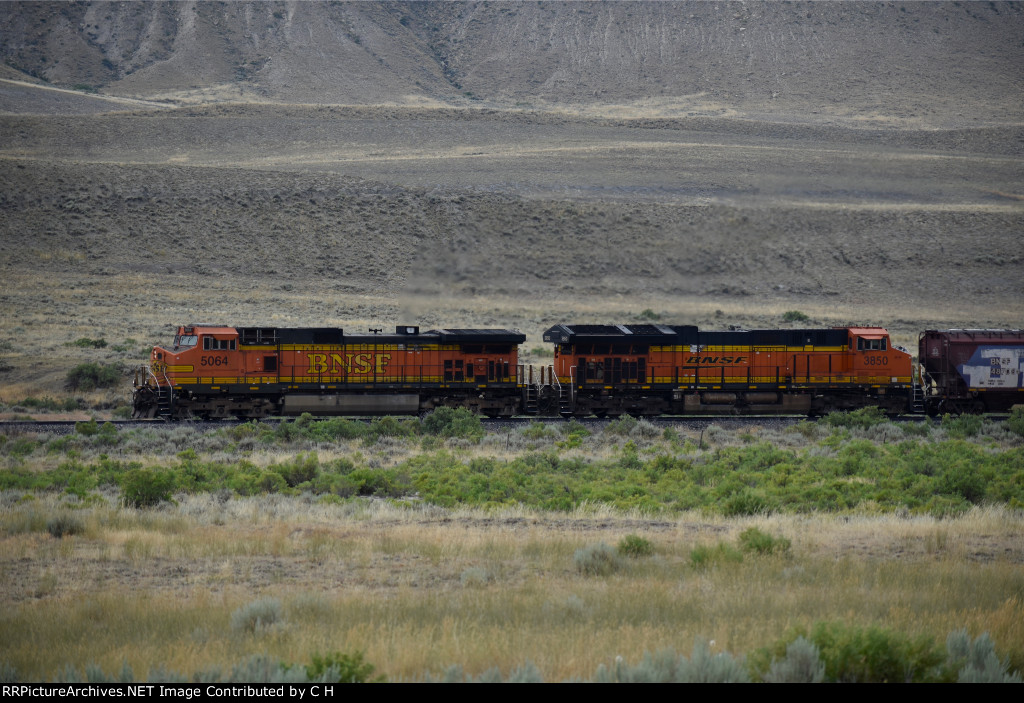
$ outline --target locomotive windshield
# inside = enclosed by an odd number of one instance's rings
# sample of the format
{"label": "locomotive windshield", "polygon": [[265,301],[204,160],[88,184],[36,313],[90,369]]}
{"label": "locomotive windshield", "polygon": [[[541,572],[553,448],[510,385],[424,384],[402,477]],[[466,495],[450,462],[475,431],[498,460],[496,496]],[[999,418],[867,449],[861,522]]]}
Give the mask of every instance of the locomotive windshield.
{"label": "locomotive windshield", "polygon": [[174,341],[174,350],[185,349],[193,347],[197,344],[198,335],[176,335]]}

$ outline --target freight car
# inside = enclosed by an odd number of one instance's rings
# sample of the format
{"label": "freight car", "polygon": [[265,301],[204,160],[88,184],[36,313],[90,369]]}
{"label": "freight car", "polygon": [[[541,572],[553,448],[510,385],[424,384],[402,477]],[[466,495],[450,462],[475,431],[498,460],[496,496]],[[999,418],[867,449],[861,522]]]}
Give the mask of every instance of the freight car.
{"label": "freight car", "polygon": [[[892,414],[910,410],[915,390],[911,355],[892,345],[887,330],[871,326],[824,329],[701,331],[696,326],[638,325],[556,325],[545,331],[543,340],[554,344],[554,362],[545,385],[550,407],[556,403],[561,415],[631,415],[748,413],[753,414],[818,414],[875,405]],[[544,406],[543,392],[538,404]]]}
{"label": "freight car", "polygon": [[522,386],[517,347],[526,337],[514,329],[445,329],[422,332],[415,326],[399,326],[394,334],[381,334],[379,329],[366,334],[351,334],[335,328],[233,327],[195,324],[179,327],[170,347],[153,347],[149,364],[135,372],[134,417],[171,419],[236,417],[251,418],[309,412],[318,415],[360,415],[415,414],[441,406],[464,407],[489,416],[509,416],[521,408]]}
{"label": "freight car", "polygon": [[931,416],[943,413],[972,413],[1009,411],[1014,404],[1024,404],[1024,330],[951,329],[947,330],[929,330],[921,333],[919,340],[919,362],[922,369],[925,393],[924,398],[925,409]]}

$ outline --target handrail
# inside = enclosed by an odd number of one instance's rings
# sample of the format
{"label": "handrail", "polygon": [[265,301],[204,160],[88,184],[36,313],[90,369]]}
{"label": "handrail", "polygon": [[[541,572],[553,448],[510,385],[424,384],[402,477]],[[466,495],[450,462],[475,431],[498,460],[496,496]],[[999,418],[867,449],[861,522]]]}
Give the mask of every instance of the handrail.
{"label": "handrail", "polygon": [[549,383],[553,388],[557,390],[560,397],[561,393],[561,386],[559,378],[555,372],[553,364],[547,366],[549,378]]}
{"label": "handrail", "polygon": [[166,380],[168,391],[168,400],[171,407],[173,410],[174,397],[174,393],[173,386],[168,378],[165,366],[162,372],[165,382]]}
{"label": "handrail", "polygon": [[159,380],[154,373],[150,365],[146,365],[142,368],[145,368],[150,378],[152,378],[154,386],[159,390],[160,385]]}

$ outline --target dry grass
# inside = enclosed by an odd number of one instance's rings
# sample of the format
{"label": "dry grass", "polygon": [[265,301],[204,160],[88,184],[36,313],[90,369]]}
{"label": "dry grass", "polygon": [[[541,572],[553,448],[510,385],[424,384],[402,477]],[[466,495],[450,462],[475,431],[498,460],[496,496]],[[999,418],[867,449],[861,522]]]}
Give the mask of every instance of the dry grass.
{"label": "dry grass", "polygon": [[[789,628],[825,619],[877,625],[942,638],[955,628],[990,632],[1002,650],[1024,658],[1024,551],[1021,514],[979,508],[956,520],[777,516],[727,521],[693,514],[670,520],[654,520],[588,505],[572,514],[543,514],[521,509],[499,512],[399,509],[379,500],[331,506],[283,496],[220,501],[201,495],[160,511],[119,510],[101,505],[79,511],[87,527],[83,535],[56,540],[37,528],[41,517],[60,509],[50,497],[5,507],[0,545],[0,590],[6,603],[0,657],[30,679],[51,678],[63,665],[95,662],[112,671],[126,661],[140,674],[159,664],[184,672],[232,664],[247,654],[265,652],[287,661],[305,661],[315,652],[359,649],[390,678],[415,677],[457,662],[476,673],[496,665],[506,670],[531,659],[549,679],[591,675],[599,663],[670,646],[687,653],[698,635],[715,641],[717,649],[742,653],[776,640]],[[750,525],[793,540],[792,553],[696,569],[690,564],[690,549],[699,544],[732,543]],[[600,540],[612,544],[633,532],[653,542],[656,553],[605,579],[581,576],[573,565],[574,550]],[[284,622],[251,634],[238,633],[228,626],[232,611],[268,595],[284,603]]]}

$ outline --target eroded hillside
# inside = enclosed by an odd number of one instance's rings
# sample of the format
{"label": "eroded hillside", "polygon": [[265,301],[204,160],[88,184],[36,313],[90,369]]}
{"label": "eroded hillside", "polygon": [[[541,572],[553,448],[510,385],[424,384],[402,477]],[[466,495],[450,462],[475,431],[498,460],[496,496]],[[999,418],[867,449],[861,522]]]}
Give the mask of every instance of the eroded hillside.
{"label": "eroded hillside", "polygon": [[814,115],[884,122],[894,119],[947,126],[989,121],[1019,121],[1024,95],[1024,49],[1020,42],[1024,8],[1018,3],[873,3],[579,2],[565,3],[121,2],[18,2],[0,5],[4,61],[21,71],[59,85],[87,87],[107,94],[199,100],[211,98],[331,104],[419,104],[473,102],[509,107],[560,107],[607,114],[768,114],[806,119]]}

